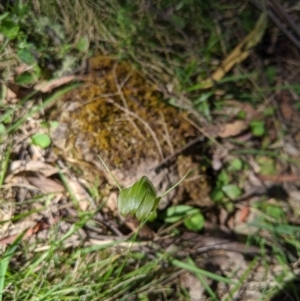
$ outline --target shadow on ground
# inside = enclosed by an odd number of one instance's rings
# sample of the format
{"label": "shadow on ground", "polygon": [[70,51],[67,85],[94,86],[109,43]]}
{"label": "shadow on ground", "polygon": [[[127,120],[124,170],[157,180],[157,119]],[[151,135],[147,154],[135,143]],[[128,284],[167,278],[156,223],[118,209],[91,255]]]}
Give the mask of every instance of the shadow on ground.
{"label": "shadow on ground", "polygon": [[269,301],[299,301],[300,299],[300,275],[297,275],[294,279],[286,283],[286,285]]}

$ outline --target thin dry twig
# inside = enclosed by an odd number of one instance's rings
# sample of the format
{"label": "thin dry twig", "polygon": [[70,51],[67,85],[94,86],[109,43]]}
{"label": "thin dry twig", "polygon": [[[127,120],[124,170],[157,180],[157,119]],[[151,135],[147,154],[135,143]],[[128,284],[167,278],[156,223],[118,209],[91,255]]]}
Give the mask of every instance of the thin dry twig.
{"label": "thin dry twig", "polygon": [[116,62],[113,67],[113,70],[112,70],[114,77],[116,88],[117,86],[118,93],[123,103],[124,108],[126,108],[126,110],[125,112],[129,121],[132,125],[137,131],[142,138],[143,138],[143,136],[138,127],[130,117],[130,114],[128,114],[129,110],[127,101],[122,91],[122,89],[126,82],[129,80],[133,73],[133,70],[129,73],[123,81],[124,82],[120,83],[119,84],[116,72],[116,67],[117,69],[118,62]]}

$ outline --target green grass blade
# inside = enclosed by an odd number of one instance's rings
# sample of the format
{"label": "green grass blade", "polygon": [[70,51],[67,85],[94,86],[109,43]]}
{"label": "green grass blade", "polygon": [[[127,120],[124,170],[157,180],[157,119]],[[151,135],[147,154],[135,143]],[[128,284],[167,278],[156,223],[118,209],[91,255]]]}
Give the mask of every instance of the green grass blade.
{"label": "green grass blade", "polygon": [[8,247],[2,258],[0,262],[0,301],[2,301],[5,284],[5,278],[8,267],[10,260],[11,259],[24,235],[24,233],[22,233],[22,234],[18,236],[16,240]]}
{"label": "green grass blade", "polygon": [[7,129],[6,134],[10,134],[11,133],[18,129],[28,118],[29,117],[40,111],[43,108],[50,104],[57,99],[61,97],[66,93],[74,89],[80,85],[78,84],[75,84],[68,86],[54,93],[44,101],[41,105],[35,106],[26,114],[21,118],[19,119],[12,125]]}
{"label": "green grass blade", "polygon": [[192,272],[196,274],[200,274],[204,276],[206,276],[216,281],[220,282],[224,282],[224,283],[237,285],[238,283],[229,279],[218,275],[208,271],[206,271],[195,266],[189,263],[183,262],[180,261],[175,259],[171,261],[173,265],[186,270]]}

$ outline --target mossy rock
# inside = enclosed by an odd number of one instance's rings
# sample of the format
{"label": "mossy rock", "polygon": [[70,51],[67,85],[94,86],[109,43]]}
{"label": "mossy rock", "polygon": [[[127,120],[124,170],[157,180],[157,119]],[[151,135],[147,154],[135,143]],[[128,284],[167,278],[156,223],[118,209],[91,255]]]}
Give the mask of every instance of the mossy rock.
{"label": "mossy rock", "polygon": [[101,156],[124,187],[129,186],[142,175],[147,175],[154,183],[158,190],[164,190],[179,179],[191,167],[196,176],[196,181],[187,181],[183,184],[180,192],[175,193],[176,202],[181,201],[184,189],[187,199],[202,199],[204,205],[203,191],[206,195],[209,188],[200,163],[201,154],[175,156],[162,167],[155,169],[166,157],[171,156],[177,150],[182,148],[199,134],[186,118],[187,114],[172,106],[165,103],[162,95],[155,87],[146,82],[142,75],[127,63],[113,58],[99,56],[89,60],[87,74],[81,77],[83,84],[63,97],[57,104],[51,118],[59,121],[59,126],[52,135],[53,140],[60,154],[77,162],[85,162],[90,165],[80,165],[84,173],[94,176],[96,172],[99,176],[99,170],[104,171],[97,156]]}

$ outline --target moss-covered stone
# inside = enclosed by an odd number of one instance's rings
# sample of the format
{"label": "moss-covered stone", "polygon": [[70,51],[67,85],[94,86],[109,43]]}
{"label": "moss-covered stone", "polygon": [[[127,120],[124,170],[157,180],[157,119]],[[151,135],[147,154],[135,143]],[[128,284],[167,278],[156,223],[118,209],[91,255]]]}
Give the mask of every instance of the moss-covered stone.
{"label": "moss-covered stone", "polygon": [[[163,102],[162,95],[152,86],[146,82],[144,78],[127,63],[111,58],[99,56],[89,60],[87,75],[82,76],[83,85],[65,96],[58,104],[56,112],[52,117],[58,120],[60,125],[53,135],[54,142],[59,147],[61,154],[78,161],[85,161],[100,167],[98,156],[99,154],[116,175],[121,184],[127,186],[142,175],[146,175],[154,181],[154,185],[159,185],[162,190],[177,180],[191,167],[195,170],[194,175],[201,175],[201,167],[191,156],[185,160],[183,155],[180,156],[180,169],[176,155],[171,161],[172,166],[160,168],[159,176],[154,169],[163,159],[171,155],[177,150],[185,146],[187,142],[196,137],[198,131],[185,119],[186,114],[174,107],[170,106]],[[201,176],[194,181],[183,184],[199,191],[202,194],[192,193],[193,199],[198,198],[205,192],[207,195],[207,180]],[[93,173],[90,168],[86,172]],[[178,192],[176,199],[180,199]]]}

